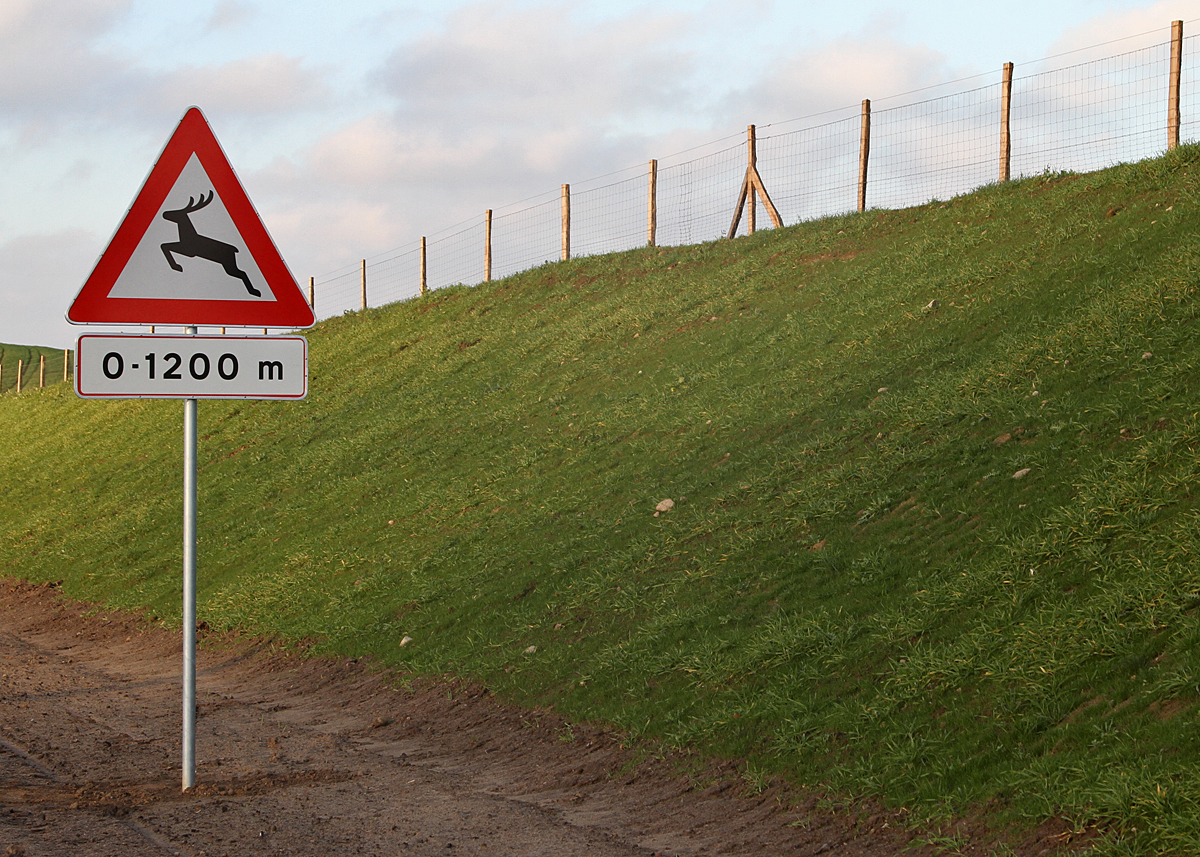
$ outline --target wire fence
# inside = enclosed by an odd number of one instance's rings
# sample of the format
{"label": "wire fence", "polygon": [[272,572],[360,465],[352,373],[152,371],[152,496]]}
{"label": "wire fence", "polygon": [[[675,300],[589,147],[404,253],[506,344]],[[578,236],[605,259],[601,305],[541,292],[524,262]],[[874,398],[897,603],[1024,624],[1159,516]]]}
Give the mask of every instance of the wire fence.
{"label": "wire fence", "polygon": [[[738,134],[664,160],[537,196],[506,211],[457,226],[356,265],[314,279],[315,309],[320,317],[405,299],[452,284],[475,284],[569,257],[622,251],[651,243],[663,246],[692,244],[750,231],[748,216],[734,224],[735,204],[753,168],[786,225],[865,208],[902,208],[956,196],[1005,178],[1064,171],[1083,172],[1158,155],[1167,149],[1173,48],[1180,58],[1176,94],[1179,140],[1194,140],[1200,132],[1200,40],[1183,36],[1181,22],[1174,23],[1170,41],[1010,78],[1008,101],[1003,77],[961,90],[871,111],[869,103],[782,125],[803,124],[797,130],[751,129],[749,145]],[[1011,154],[1004,154],[1003,139],[1011,140]]]}
{"label": "wire fence", "polygon": [[25,389],[44,387],[73,378],[74,352],[70,350],[60,350],[32,346],[0,345],[0,394],[8,392],[18,393]]}

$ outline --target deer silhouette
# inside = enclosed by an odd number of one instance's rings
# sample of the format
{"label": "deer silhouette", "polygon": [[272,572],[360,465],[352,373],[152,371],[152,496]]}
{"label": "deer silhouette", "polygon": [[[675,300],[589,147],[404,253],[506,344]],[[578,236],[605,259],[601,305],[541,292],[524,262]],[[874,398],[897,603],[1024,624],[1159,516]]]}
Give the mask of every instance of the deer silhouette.
{"label": "deer silhouette", "polygon": [[179,209],[163,211],[162,218],[175,223],[178,229],[179,241],[160,244],[161,249],[171,268],[182,273],[183,267],[175,259],[173,254],[206,259],[221,265],[228,275],[242,281],[250,294],[260,298],[262,293],[253,286],[247,274],[237,266],[235,255],[240,249],[236,246],[199,234],[190,220],[190,215],[210,204],[215,196],[211,189],[207,196],[201,195],[198,202],[191,196],[187,205]]}

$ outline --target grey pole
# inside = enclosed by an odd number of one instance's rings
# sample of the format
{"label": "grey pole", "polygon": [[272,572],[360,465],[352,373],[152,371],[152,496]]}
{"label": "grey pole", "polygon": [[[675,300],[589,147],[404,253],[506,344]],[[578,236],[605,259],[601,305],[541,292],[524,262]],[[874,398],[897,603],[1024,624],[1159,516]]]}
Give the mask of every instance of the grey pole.
{"label": "grey pole", "polygon": [[[196,710],[195,686],[196,620],[197,497],[197,399],[189,398],[184,401],[184,503],[183,538],[183,677],[182,790],[187,791],[195,784],[195,744]],[[186,334],[195,335],[198,328],[191,326],[184,329]]]}

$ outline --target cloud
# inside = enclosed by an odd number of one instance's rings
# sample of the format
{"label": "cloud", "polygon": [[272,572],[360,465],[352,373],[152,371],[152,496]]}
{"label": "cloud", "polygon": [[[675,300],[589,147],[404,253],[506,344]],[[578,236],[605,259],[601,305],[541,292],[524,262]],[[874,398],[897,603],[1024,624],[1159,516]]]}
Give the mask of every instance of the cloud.
{"label": "cloud", "polygon": [[[1170,22],[1174,20],[1194,20],[1200,16],[1200,0],[1160,0],[1147,6],[1110,12],[1093,17],[1066,31],[1055,41],[1049,52],[1050,56],[1091,48],[1071,60],[1076,62],[1094,58],[1109,57],[1115,53],[1135,49],[1146,45],[1166,43],[1170,41]],[[1185,24],[1185,37],[1195,34]],[[1063,64],[1055,61],[1056,66]]]}
{"label": "cloud", "polygon": [[[131,0],[9,0],[0,6],[0,125],[9,125],[34,146],[81,127],[159,128],[164,120],[179,116],[181,105],[200,103],[213,110],[255,117],[287,114],[323,105],[329,94],[323,79],[327,70],[311,66],[301,58],[277,52],[252,55],[225,62],[178,65],[165,71],[147,66],[138,59],[103,47],[106,37],[127,20]],[[214,10],[207,29],[234,27],[253,11],[240,2],[224,2]]]}
{"label": "cloud", "polygon": [[543,5],[512,10],[507,4],[487,2],[464,7],[448,17],[442,29],[423,36],[397,50],[379,76],[380,84],[399,102],[398,114],[411,121],[456,132],[479,126],[500,129],[559,126],[573,122],[600,128],[650,113],[672,113],[690,108],[698,94],[687,85],[698,58],[673,45],[687,21],[681,15],[633,15],[596,22],[583,22],[570,15],[570,7]]}
{"label": "cloud", "polygon": [[35,0],[7,0],[0,8],[0,113],[39,118],[64,109],[92,108],[103,95],[105,84],[128,73],[128,64],[95,48],[95,38],[113,26],[128,9],[131,0],[57,0],[50,2]]}
{"label": "cloud", "polygon": [[205,28],[208,33],[234,29],[254,17],[255,10],[248,4],[237,0],[222,0],[214,8]]}
{"label": "cloud", "polygon": [[777,122],[844,107],[856,106],[865,98],[880,99],[932,85],[957,76],[949,69],[944,55],[922,44],[905,44],[879,32],[867,32],[857,36],[840,38],[786,57],[779,57],[764,66],[772,70],[749,85],[730,93],[721,105],[721,114],[729,117],[729,122]]}
{"label": "cloud", "polygon": [[284,113],[310,108],[321,103],[328,93],[318,72],[305,67],[301,59],[276,53],[245,58],[221,64],[197,66],[181,66],[168,73],[144,80],[141,100],[144,108],[156,114],[178,112],[179,105],[202,104],[211,109],[243,114]]}

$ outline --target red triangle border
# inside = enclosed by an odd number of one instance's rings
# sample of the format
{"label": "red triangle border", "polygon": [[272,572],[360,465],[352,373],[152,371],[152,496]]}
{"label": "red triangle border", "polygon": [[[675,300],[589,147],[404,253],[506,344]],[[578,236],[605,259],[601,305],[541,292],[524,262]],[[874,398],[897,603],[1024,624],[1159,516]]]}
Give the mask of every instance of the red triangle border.
{"label": "red triangle border", "polygon": [[[66,319],[73,324],[205,325],[306,328],[315,324],[315,316],[257,213],[201,111],[194,106],[187,111],[167,143],[108,246],[68,310]],[[196,154],[276,300],[272,301],[192,300],[112,297],[108,296],[192,155]]]}

